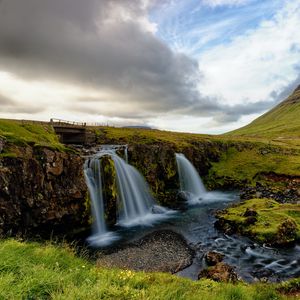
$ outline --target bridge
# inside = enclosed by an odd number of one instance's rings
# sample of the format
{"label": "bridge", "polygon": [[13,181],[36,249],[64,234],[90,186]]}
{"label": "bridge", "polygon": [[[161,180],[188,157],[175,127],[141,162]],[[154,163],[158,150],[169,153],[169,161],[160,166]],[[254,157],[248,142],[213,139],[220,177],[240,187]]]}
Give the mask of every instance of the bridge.
{"label": "bridge", "polygon": [[95,134],[93,134],[91,130],[87,130],[87,123],[74,122],[58,119],[51,119],[50,124],[54,129],[56,133],[59,137],[61,143],[68,144],[87,144],[95,141]]}

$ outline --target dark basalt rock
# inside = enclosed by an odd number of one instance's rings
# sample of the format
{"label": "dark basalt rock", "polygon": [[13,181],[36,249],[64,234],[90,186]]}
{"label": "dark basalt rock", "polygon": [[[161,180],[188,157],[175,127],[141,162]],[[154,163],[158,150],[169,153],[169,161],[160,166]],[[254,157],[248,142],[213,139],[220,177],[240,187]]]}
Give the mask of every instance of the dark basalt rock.
{"label": "dark basalt rock", "polygon": [[255,217],[257,216],[257,212],[252,208],[247,208],[243,216],[246,217]]}
{"label": "dark basalt rock", "polygon": [[[241,189],[240,196],[241,199],[244,200],[256,198],[266,198],[273,199],[281,203],[297,203],[300,198],[300,177],[298,176],[279,175],[271,172],[272,173],[263,173],[258,175],[258,179],[262,179],[269,184],[263,184],[259,182],[256,183],[256,186],[245,186]],[[276,188],[272,187],[272,183],[276,184],[280,182],[280,188],[278,185]]]}
{"label": "dark basalt rock", "polygon": [[83,159],[77,154],[56,151],[45,148],[24,147],[17,149],[19,157],[4,157],[0,158],[0,234],[5,236],[10,235],[42,236],[49,237],[52,233],[65,235],[72,234],[84,228],[89,227],[89,217],[90,213],[87,209],[87,189],[84,178],[83,171]]}
{"label": "dark basalt rock", "polygon": [[0,138],[0,152],[1,154],[3,150],[5,145],[5,139],[1,137]]}
{"label": "dark basalt rock", "polygon": [[213,266],[208,268],[201,271],[200,272],[198,276],[198,279],[205,278],[213,280],[218,282],[235,283],[238,281],[238,276],[235,271],[233,267],[225,263],[221,262],[220,262]]}
{"label": "dark basalt rock", "polygon": [[224,258],[224,255],[220,253],[212,251],[208,252],[204,255],[204,257],[206,262],[208,266],[214,266],[218,263],[222,262]]}

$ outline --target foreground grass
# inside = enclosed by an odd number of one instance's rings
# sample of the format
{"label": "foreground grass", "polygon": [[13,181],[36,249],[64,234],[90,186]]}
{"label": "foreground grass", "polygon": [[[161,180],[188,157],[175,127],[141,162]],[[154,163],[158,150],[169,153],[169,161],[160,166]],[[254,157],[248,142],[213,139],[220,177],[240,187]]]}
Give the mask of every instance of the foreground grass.
{"label": "foreground grass", "polygon": [[[72,249],[68,247],[60,247],[52,245],[43,245],[36,243],[26,243],[13,240],[0,241],[0,299],[150,299],[174,300],[178,299],[243,300],[253,299],[257,300],[298,299],[294,296],[285,296],[276,291],[280,286],[262,284],[248,285],[241,283],[236,285],[216,283],[208,280],[204,280],[196,282],[167,274],[135,272],[97,268],[85,259],[76,257]],[[296,280],[292,283],[285,283],[282,287],[285,292],[296,292],[300,281]]]}
{"label": "foreground grass", "polygon": [[[251,199],[222,211],[218,213],[218,217],[224,222],[235,229],[237,232],[251,237],[262,243],[282,244],[292,242],[296,240],[300,240],[300,204],[282,204],[270,199]],[[255,222],[249,221],[249,218],[253,218],[253,214],[255,217]],[[247,211],[249,212],[250,209],[250,216],[247,216]]]}

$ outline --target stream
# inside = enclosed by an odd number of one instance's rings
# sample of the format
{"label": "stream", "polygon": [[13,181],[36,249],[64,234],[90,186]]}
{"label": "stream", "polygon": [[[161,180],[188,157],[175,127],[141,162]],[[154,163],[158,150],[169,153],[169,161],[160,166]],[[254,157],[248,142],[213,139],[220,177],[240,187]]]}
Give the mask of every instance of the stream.
{"label": "stream", "polygon": [[208,192],[206,197],[196,205],[189,206],[187,210],[173,213],[165,220],[163,220],[151,227],[144,226],[140,226],[125,228],[120,227],[117,233],[121,238],[124,243],[132,242],[152,232],[164,229],[171,230],[180,234],[186,239],[190,247],[195,250],[195,256],[192,265],[177,273],[178,276],[187,277],[196,280],[199,272],[202,268],[206,267],[203,257],[206,252],[211,251],[216,251],[225,255],[224,262],[235,267],[236,271],[241,278],[248,282],[252,282],[258,279],[266,278],[270,281],[279,281],[295,277],[300,276],[300,245],[291,248],[279,249],[264,247],[255,243],[247,238],[235,235],[228,236],[217,230],[214,226],[215,218],[213,213],[217,210],[225,208],[231,203],[240,201],[237,193],[229,192]]}

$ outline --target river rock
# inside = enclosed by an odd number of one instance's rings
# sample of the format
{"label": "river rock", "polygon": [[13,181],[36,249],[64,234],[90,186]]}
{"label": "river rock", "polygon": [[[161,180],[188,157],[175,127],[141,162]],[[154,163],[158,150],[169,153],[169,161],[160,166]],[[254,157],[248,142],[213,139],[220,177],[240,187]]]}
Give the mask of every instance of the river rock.
{"label": "river rock", "polygon": [[214,266],[208,267],[208,268],[201,271],[200,272],[198,276],[198,279],[205,278],[213,280],[219,282],[234,283],[238,281],[238,277],[233,267],[223,262],[219,262]]}
{"label": "river rock", "polygon": [[128,269],[138,271],[164,272],[175,273],[185,268],[191,264],[193,259],[194,253],[188,246],[186,242],[182,236],[172,231],[166,230],[162,230],[150,234],[135,242],[113,250],[108,253],[100,252],[97,261],[97,266],[102,267]]}
{"label": "river rock", "polygon": [[222,262],[222,261],[224,257],[224,255],[220,253],[212,251],[208,252],[207,252],[204,257],[207,264],[207,265],[211,266],[215,266],[217,263]]}

